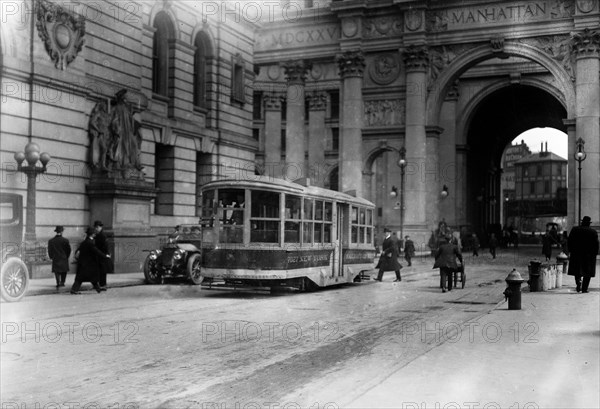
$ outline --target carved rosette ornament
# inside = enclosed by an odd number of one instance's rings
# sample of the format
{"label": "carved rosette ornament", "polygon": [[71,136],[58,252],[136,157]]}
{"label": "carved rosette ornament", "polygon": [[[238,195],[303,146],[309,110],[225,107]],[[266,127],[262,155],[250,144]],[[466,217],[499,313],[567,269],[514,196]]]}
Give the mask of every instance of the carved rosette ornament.
{"label": "carved rosette ornament", "polygon": [[596,57],[596,58],[600,56],[600,31],[592,31],[587,28],[582,31],[572,34],[572,46],[573,52],[577,58],[584,57]]}
{"label": "carved rosette ornament", "polygon": [[339,68],[341,78],[354,77],[363,77],[365,65],[365,59],[363,53],[360,51],[348,51],[343,54],[337,57],[337,61]]}
{"label": "carved rosette ornament", "polygon": [[57,68],[65,70],[69,64],[73,61],[81,50],[84,44],[85,26],[85,19],[81,16],[76,16],[59,6],[45,0],[38,0],[36,3],[36,24],[39,36],[44,43],[47,52]]}
{"label": "carved rosette ornament", "polygon": [[405,66],[408,71],[424,71],[428,69],[429,63],[429,53],[427,47],[423,46],[419,46],[411,45],[404,51],[403,55]]}
{"label": "carved rosette ornament", "polygon": [[288,61],[282,64],[288,84],[304,84],[309,71],[312,69],[312,65],[310,62],[301,60],[302,61]]}
{"label": "carved rosette ornament", "polygon": [[327,105],[327,97],[326,93],[322,92],[313,92],[309,97],[309,110],[314,111],[322,111],[326,109]]}
{"label": "carved rosette ornament", "polygon": [[369,66],[369,74],[372,81],[379,85],[386,85],[395,81],[398,77],[400,73],[400,65],[398,60],[394,54],[388,53],[376,56]]}

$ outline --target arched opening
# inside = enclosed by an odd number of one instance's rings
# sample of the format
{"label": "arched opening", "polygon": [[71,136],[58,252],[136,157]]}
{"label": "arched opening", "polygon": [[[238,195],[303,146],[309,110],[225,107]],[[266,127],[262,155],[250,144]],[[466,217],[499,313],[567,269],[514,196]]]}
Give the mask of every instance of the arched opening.
{"label": "arched opening", "polygon": [[565,108],[554,96],[541,89],[526,85],[515,84],[495,91],[483,99],[472,115],[467,131],[467,143],[470,148],[467,159],[466,174],[467,219],[473,230],[485,241],[491,233],[501,235],[504,222],[501,211],[504,198],[501,186],[502,174],[502,160],[506,147],[523,132],[536,127],[551,127],[565,132],[566,128],[562,121],[567,115]]}
{"label": "arched opening", "polygon": [[212,59],[212,48],[209,36],[204,32],[199,32],[195,38],[194,45],[196,49],[194,57],[194,105],[203,108],[208,108],[208,95],[211,71],[210,66]]}
{"label": "arched opening", "polygon": [[174,35],[172,23],[168,15],[164,12],[159,12],[155,18],[153,27],[156,29],[153,40],[153,71],[152,76],[153,92],[159,95],[168,96],[169,64],[170,48],[169,41]]}

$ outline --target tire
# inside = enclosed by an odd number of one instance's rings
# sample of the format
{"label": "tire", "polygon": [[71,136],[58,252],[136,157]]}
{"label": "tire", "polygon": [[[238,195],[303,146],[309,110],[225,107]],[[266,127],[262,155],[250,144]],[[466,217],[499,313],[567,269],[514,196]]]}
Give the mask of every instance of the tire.
{"label": "tire", "polygon": [[8,302],[15,302],[20,300],[26,293],[29,283],[29,273],[26,265],[21,259],[15,258],[9,258],[2,266],[0,274],[1,283],[0,287],[1,297]]}
{"label": "tire", "polygon": [[204,278],[202,275],[201,258],[201,254],[195,253],[190,256],[188,260],[187,266],[187,270],[188,278],[194,285],[200,285]]}
{"label": "tire", "polygon": [[151,260],[149,254],[145,259],[143,268],[144,274],[145,279],[147,284],[161,284],[162,280],[158,273],[156,266],[156,260]]}

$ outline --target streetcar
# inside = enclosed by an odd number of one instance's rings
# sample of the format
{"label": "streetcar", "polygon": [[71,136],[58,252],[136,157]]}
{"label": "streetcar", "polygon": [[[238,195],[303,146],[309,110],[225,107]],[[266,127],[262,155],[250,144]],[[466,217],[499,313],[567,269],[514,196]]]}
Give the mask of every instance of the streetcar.
{"label": "streetcar", "polygon": [[201,271],[202,285],[211,287],[215,285],[268,287],[273,290],[282,287],[290,287],[305,291],[341,284],[357,282],[368,277],[367,272],[373,270],[375,254],[373,221],[374,204],[364,199],[340,192],[265,176],[255,176],[246,180],[224,179],[206,183],[201,190],[201,242],[195,244],[202,249]]}

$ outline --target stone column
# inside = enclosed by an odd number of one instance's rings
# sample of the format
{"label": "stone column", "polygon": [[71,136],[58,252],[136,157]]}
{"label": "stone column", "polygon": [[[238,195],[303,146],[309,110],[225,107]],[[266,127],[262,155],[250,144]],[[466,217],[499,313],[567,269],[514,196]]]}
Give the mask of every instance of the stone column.
{"label": "stone column", "polygon": [[425,203],[426,219],[428,223],[428,230],[434,230],[443,218],[449,226],[450,222],[448,215],[442,212],[442,208],[445,203],[451,201],[450,197],[441,197],[442,186],[445,185],[441,179],[440,154],[439,156],[440,144],[440,136],[442,129],[438,127],[428,127],[426,130],[426,153],[427,161],[424,165],[423,177],[425,182],[426,190],[426,199]]}
{"label": "stone column", "polygon": [[[576,58],[576,139],[581,138],[585,141],[585,151],[587,156],[582,165],[582,216],[589,215],[592,219],[597,226],[600,219],[600,185],[597,178],[600,173],[600,81],[599,75],[600,67],[600,30],[593,31],[586,29],[572,36],[573,51]],[[574,147],[575,141],[570,141],[570,145]],[[572,155],[568,161],[574,161]],[[575,152],[574,148],[569,151]]]}
{"label": "stone column", "polygon": [[362,197],[362,132],[364,117],[362,94],[363,74],[365,66],[364,57],[361,51],[348,51],[337,58],[342,80],[342,88],[341,92],[342,108],[340,123],[340,141],[339,152],[340,162],[339,166],[340,192],[355,192],[356,196]]}
{"label": "stone column", "polygon": [[265,105],[265,175],[278,178],[281,178],[281,134],[282,124],[281,101],[281,95],[274,93],[269,93],[264,95]]}
{"label": "stone column", "polygon": [[312,185],[323,187],[325,182],[326,171],[325,160],[326,138],[325,119],[327,100],[327,95],[323,92],[315,92],[310,96],[309,103],[308,162],[309,177]]}
{"label": "stone column", "polygon": [[568,166],[567,175],[567,185],[569,188],[567,194],[567,217],[569,228],[578,225],[577,215],[578,206],[577,181],[578,183],[577,174],[577,163],[574,159],[576,135],[576,130],[575,119],[564,119],[563,122],[567,128],[568,144],[568,157],[566,158],[568,161],[567,168]]}
{"label": "stone column", "polygon": [[305,82],[308,71],[311,67],[311,64],[305,61],[291,61],[283,64],[287,81],[287,100],[286,123],[286,165],[284,178],[294,180],[307,177],[305,162],[305,154],[306,148],[305,140],[306,136],[305,115]]}
{"label": "stone column", "polygon": [[457,142],[456,133],[457,102],[459,94],[456,83],[450,90],[442,107],[440,117],[440,125],[443,129],[440,139],[439,152],[444,154],[440,156],[440,181],[441,185],[447,185],[449,189],[450,195],[440,203],[439,210],[441,215],[446,218],[446,222],[451,226],[457,226],[461,224],[457,220],[457,209],[465,210],[461,201],[463,192],[459,192],[460,186],[460,182],[457,178],[458,173],[456,147]]}
{"label": "stone column", "polygon": [[425,180],[425,166],[428,161],[427,154],[427,146],[425,124],[427,84],[428,56],[427,48],[423,46],[408,46],[403,55],[407,74],[406,83],[406,112],[405,141],[407,166],[406,171],[406,197],[411,199],[407,203],[405,213],[406,224],[416,229],[423,229],[427,228],[426,215],[426,208],[427,188]]}
{"label": "stone column", "polygon": [[455,186],[456,198],[454,202],[456,205],[456,225],[467,225],[467,210],[468,206],[467,201],[467,158],[469,149],[468,145],[460,145],[456,145],[456,182]]}

